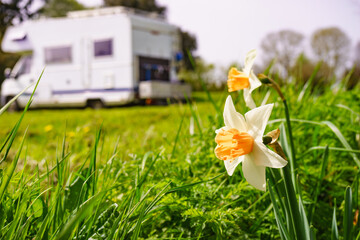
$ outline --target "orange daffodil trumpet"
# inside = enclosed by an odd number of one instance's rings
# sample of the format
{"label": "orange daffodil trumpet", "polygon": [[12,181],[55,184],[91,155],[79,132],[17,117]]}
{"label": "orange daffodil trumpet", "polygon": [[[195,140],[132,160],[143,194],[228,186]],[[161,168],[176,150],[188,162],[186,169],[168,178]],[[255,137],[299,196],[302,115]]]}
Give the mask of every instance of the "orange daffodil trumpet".
{"label": "orange daffodil trumpet", "polygon": [[244,176],[248,182],[256,188],[265,191],[266,187],[265,167],[278,168],[284,167],[288,162],[274,152],[267,148],[263,143],[262,138],[269,118],[273,107],[273,104],[266,105],[253,109],[245,114],[245,117],[236,111],[232,100],[231,95],[227,97],[223,113],[225,125],[226,126],[216,131],[217,135],[215,139],[217,146],[215,149],[215,155],[220,159],[224,161],[226,170],[230,176],[234,173],[235,168],[241,163]]}
{"label": "orange daffodil trumpet", "polygon": [[261,86],[261,83],[256,76],[252,70],[253,63],[256,57],[256,50],[252,50],[248,52],[245,58],[245,65],[243,71],[238,71],[235,67],[231,68],[228,74],[228,78],[227,82],[228,86],[228,91],[231,92],[244,89],[244,98],[247,106],[252,109],[256,107],[256,106],[251,96],[252,91],[257,88]]}

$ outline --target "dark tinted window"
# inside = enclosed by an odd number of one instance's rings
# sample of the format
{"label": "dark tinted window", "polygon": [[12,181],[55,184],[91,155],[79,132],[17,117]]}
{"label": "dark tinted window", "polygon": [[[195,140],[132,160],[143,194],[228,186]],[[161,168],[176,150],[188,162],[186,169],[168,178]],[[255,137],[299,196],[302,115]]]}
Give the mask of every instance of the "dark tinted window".
{"label": "dark tinted window", "polygon": [[108,40],[95,41],[94,44],[94,55],[95,57],[106,56],[111,56],[113,52],[113,48],[112,39],[108,39]]}
{"label": "dark tinted window", "polygon": [[170,61],[166,59],[143,57],[139,56],[140,77],[139,81],[160,80],[165,81],[169,81],[170,79],[169,67]]}
{"label": "dark tinted window", "polygon": [[45,48],[45,63],[69,63],[72,61],[71,52],[71,48],[70,46],[66,46],[64,47],[57,47]]}

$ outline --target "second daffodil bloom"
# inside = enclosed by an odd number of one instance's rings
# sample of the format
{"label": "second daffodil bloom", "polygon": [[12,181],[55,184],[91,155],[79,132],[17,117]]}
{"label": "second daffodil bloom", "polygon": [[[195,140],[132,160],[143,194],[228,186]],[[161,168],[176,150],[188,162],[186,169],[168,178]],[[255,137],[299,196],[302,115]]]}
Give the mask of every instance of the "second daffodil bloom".
{"label": "second daffodil bloom", "polygon": [[263,144],[262,139],[265,129],[273,107],[273,104],[266,105],[253,109],[245,114],[245,117],[236,111],[230,95],[228,97],[225,104],[223,116],[224,116],[225,127],[222,128],[216,131],[217,135],[214,139],[218,145],[215,149],[215,155],[220,159],[224,161],[226,170],[230,176],[234,173],[235,168],[241,163],[244,176],[249,183],[257,189],[265,191],[266,187],[265,167],[278,168],[284,167],[288,162],[274,152],[269,149]]}
{"label": "second daffodil bloom", "polygon": [[245,65],[243,71],[238,71],[235,67],[231,68],[228,74],[228,78],[227,82],[228,86],[228,91],[231,92],[244,89],[244,98],[247,106],[252,109],[256,107],[256,106],[251,96],[251,92],[255,89],[261,86],[261,83],[253,72],[252,69],[253,64],[256,57],[256,50],[252,50],[248,52],[245,58]]}

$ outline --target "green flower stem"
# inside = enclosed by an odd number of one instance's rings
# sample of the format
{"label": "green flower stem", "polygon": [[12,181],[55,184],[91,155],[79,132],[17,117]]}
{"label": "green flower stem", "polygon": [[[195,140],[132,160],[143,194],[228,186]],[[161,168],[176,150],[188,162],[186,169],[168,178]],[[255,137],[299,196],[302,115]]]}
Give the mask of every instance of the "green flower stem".
{"label": "green flower stem", "polygon": [[[294,228],[295,234],[296,232],[297,239],[306,239],[305,232],[305,228],[301,219],[299,206],[297,200],[296,192],[295,191],[293,182],[292,182],[289,164],[287,164],[283,169],[282,167],[283,178],[284,176],[285,193],[281,194],[285,196],[283,196],[287,202],[289,207],[285,209],[290,217],[291,221],[289,228]],[[287,160],[285,155],[280,145],[276,140],[274,143],[270,143],[269,146],[272,147],[275,152],[283,158]]]}
{"label": "green flower stem", "polygon": [[296,181],[295,172],[296,166],[296,162],[295,149],[293,139],[291,124],[289,111],[287,103],[285,98],[282,92],[281,91],[280,87],[275,81],[270,78],[269,78],[264,75],[260,76],[259,76],[264,84],[266,84],[272,87],[276,90],[278,94],[281,98],[284,105],[285,111],[287,135],[289,136],[290,147],[291,151],[290,163],[291,173],[291,178],[294,185],[295,187]]}
{"label": "green flower stem", "polygon": [[[289,213],[291,220],[291,224],[293,227],[295,232],[296,238],[300,240],[309,238],[306,235],[305,228],[305,224],[301,217],[297,197],[295,190],[296,189],[295,166],[295,151],[292,134],[289,110],[287,104],[286,100],[279,86],[276,82],[269,78],[266,79],[270,82],[266,84],[268,84],[275,89],[281,98],[284,104],[286,121],[288,137],[289,137],[291,153],[290,161],[282,170],[285,186],[286,196],[282,196],[287,200],[290,207]],[[280,145],[276,142],[277,146],[272,146],[275,152],[284,158],[286,158],[282,150]],[[273,143],[269,146],[274,145]]]}
{"label": "green flower stem", "polygon": [[286,194],[288,196],[285,196],[290,206],[290,212],[291,220],[295,229],[297,239],[306,239],[304,226],[301,218],[298,204],[296,194],[295,192],[293,183],[291,179],[290,169],[289,165],[286,165],[282,170],[284,178]]}
{"label": "green flower stem", "polygon": [[288,134],[290,143],[291,155],[290,161],[291,175],[292,181],[295,187],[296,181],[295,174],[296,164],[295,149],[293,139],[292,130],[291,125],[290,116],[286,100],[284,97],[282,100],[284,105],[287,129]]}

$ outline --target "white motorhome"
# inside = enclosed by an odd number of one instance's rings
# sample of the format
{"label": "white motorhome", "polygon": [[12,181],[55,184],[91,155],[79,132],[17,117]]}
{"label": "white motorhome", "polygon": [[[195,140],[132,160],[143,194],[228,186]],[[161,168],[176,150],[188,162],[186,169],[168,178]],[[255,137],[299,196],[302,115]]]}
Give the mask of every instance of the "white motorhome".
{"label": "white motorhome", "polygon": [[[176,62],[179,58],[180,44],[178,28],[166,22],[164,18],[151,14],[139,13],[131,9],[119,7],[70,12],[66,18],[47,18],[23,22],[22,24],[9,28],[4,36],[1,49],[6,52],[17,52],[23,54],[2,85],[1,94],[3,104],[29,85],[37,80],[44,68],[44,73],[40,81],[32,106],[39,107],[57,106],[61,107],[89,105],[93,107],[117,105],[133,102],[138,99],[184,98],[184,94],[190,96],[191,90],[188,85],[179,83],[176,78]],[[23,107],[27,102],[32,89],[30,89],[18,99],[17,105]]]}

